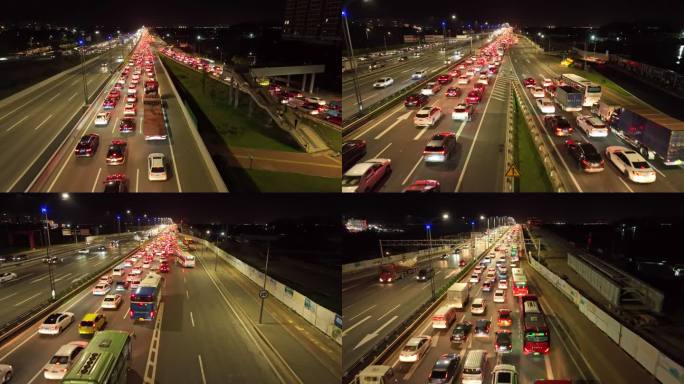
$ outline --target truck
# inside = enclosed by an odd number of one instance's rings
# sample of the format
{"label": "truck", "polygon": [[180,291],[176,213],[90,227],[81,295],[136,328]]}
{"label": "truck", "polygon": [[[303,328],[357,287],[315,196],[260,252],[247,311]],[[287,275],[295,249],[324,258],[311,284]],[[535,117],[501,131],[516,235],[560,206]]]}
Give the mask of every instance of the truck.
{"label": "truck", "polygon": [[417,264],[417,257],[412,257],[401,261],[383,264],[380,267],[379,282],[384,283],[390,283],[394,281],[398,280],[414,272]]}
{"label": "truck", "polygon": [[650,108],[637,106],[628,108],[603,104],[599,101],[598,114],[607,124],[611,130],[648,160],[653,160],[657,157],[661,158],[664,164],[668,166],[681,165],[684,161],[684,122],[663,114]]}
{"label": "truck", "polygon": [[159,93],[158,85],[157,81],[150,80],[145,82],[144,87],[143,103],[144,107],[143,122],[143,133],[146,140],[164,140],[167,138],[167,134],[163,109],[162,102]]}
{"label": "truck", "polygon": [[469,289],[467,283],[461,283],[457,282],[450,287],[447,292],[447,304],[456,308],[461,309],[465,308],[468,302],[469,298]]}
{"label": "truck", "polygon": [[565,111],[581,111],[582,109],[583,97],[582,93],[572,87],[568,86],[560,86],[556,88],[555,99],[556,103]]}
{"label": "truck", "polygon": [[399,375],[395,375],[395,374],[391,366],[383,365],[370,365],[362,370],[357,377],[354,384],[395,384],[398,380]]}

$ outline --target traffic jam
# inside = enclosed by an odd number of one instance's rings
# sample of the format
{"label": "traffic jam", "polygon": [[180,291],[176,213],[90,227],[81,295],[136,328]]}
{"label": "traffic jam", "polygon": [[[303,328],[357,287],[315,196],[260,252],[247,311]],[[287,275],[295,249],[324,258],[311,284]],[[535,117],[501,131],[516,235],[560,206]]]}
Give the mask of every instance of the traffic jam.
{"label": "traffic jam", "polygon": [[[427,383],[482,383],[505,384],[518,383],[519,370],[513,362],[521,356],[543,356],[550,353],[550,337],[545,318],[536,296],[529,290],[520,260],[524,248],[520,225],[515,225],[475,263],[470,264],[472,269],[460,280],[449,287],[442,301],[438,303],[431,315],[423,320],[417,328],[383,365],[371,365],[362,370],[359,376],[359,383],[390,382],[402,378],[411,382],[426,382],[422,379],[415,381],[419,373],[427,373]],[[380,280],[387,284],[387,276],[380,276]],[[418,284],[426,280],[415,277]],[[541,359],[535,363],[545,364]]]}

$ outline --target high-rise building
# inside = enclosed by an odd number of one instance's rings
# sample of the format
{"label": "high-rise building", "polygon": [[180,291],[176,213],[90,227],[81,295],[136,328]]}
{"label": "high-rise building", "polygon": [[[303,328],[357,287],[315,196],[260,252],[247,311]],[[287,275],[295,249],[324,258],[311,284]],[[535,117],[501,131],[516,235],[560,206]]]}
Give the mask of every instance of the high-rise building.
{"label": "high-rise building", "polygon": [[341,42],[341,0],[287,0],[283,25],[283,37],[290,39],[335,43]]}

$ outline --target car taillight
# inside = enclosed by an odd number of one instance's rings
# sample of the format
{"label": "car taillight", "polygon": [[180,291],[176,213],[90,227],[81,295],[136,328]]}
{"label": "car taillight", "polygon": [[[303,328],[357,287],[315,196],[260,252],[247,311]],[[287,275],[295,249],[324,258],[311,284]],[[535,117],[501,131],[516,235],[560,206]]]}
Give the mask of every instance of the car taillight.
{"label": "car taillight", "polygon": [[130,317],[133,317],[134,313],[133,309],[132,311],[131,309],[129,313]]}
{"label": "car taillight", "polygon": [[590,166],[590,164],[587,160],[583,159],[582,158],[581,163],[582,165],[586,167]]}

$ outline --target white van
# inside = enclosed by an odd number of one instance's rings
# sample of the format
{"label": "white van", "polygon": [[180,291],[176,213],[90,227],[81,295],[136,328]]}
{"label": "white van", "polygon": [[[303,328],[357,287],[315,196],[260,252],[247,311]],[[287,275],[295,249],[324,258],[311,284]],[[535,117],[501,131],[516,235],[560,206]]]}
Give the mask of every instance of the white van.
{"label": "white van", "polygon": [[457,313],[457,309],[453,306],[446,305],[439,308],[432,318],[432,327],[435,329],[444,329],[449,328],[454,321],[456,317]]}
{"label": "white van", "polygon": [[469,351],[466,356],[461,377],[461,384],[481,384],[483,383],[487,362],[487,353],[485,350],[477,349]]}
{"label": "white van", "polygon": [[124,270],[123,266],[118,266],[113,269],[112,274],[114,276],[123,276],[124,274]]}

